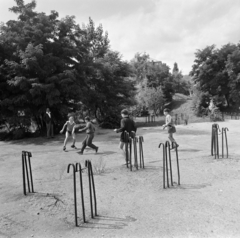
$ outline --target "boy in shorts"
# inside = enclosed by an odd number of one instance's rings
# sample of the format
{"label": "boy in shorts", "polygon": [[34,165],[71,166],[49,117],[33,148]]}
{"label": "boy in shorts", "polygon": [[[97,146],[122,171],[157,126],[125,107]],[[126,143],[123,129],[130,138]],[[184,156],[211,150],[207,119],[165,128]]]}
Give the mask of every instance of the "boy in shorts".
{"label": "boy in shorts", "polygon": [[173,146],[172,150],[173,149],[177,147],[179,147],[179,146],[173,137],[173,133],[177,132],[176,131],[176,129],[174,125],[173,120],[170,114],[169,115],[170,111],[170,110],[166,108],[165,110],[164,108],[164,115],[166,116],[165,123],[163,126],[163,129],[168,128],[168,132],[169,136],[168,137],[170,141],[171,141],[173,145]]}
{"label": "boy in shorts", "polygon": [[[114,129],[114,131],[118,133],[121,132],[120,141],[119,147],[122,151],[123,156],[125,157],[125,153],[124,146],[126,142],[124,137],[124,133],[125,131],[128,132],[131,137],[134,137],[134,134],[136,133],[137,129],[133,120],[129,118],[129,114],[127,110],[125,109],[121,111],[122,120],[121,118],[120,128],[118,129]],[[134,131],[135,133],[133,133]]]}
{"label": "boy in shorts", "polygon": [[76,124],[74,121],[74,117],[73,116],[69,116],[69,120],[65,123],[61,131],[60,132],[60,133],[64,133],[63,132],[66,126],[67,128],[65,136],[64,144],[63,148],[64,152],[66,150],[66,146],[69,136],[72,135],[73,141],[73,145],[72,143],[71,147],[77,149],[75,146],[75,134],[73,130],[73,129]]}

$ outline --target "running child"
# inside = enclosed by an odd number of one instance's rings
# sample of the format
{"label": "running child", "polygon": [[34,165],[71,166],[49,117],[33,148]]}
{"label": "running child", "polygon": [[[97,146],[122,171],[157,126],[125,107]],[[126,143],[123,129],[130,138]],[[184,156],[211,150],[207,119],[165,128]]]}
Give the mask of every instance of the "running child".
{"label": "running child", "polygon": [[165,124],[163,125],[163,129],[168,128],[168,135],[169,133],[168,137],[170,141],[171,141],[173,145],[173,146],[172,150],[173,149],[179,146],[173,137],[173,133],[177,132],[176,131],[176,129],[174,125],[173,120],[170,114],[169,115],[170,111],[170,110],[166,108],[165,110],[164,108],[164,115],[166,116],[165,120]]}
{"label": "running child", "polygon": [[69,116],[69,120],[65,123],[61,131],[59,132],[62,133],[63,133],[65,129],[66,126],[67,128],[65,136],[64,144],[63,148],[64,152],[66,150],[66,146],[69,136],[73,135],[72,136],[73,140],[73,145],[72,143],[71,147],[77,149],[75,146],[75,140],[76,142],[74,130],[73,129],[76,124],[74,121],[74,117],[73,116]]}
{"label": "running child", "polygon": [[[91,122],[90,117],[86,116],[85,118],[86,124],[87,125],[83,128],[79,130],[79,132],[84,131],[86,131],[86,136],[82,143],[82,147],[79,153],[79,154],[83,154],[84,150],[87,146],[93,149],[97,154],[99,147],[95,146],[92,142],[94,137],[95,129],[95,128]],[[75,130],[76,129],[82,125],[75,125],[73,128],[73,134]]]}
{"label": "running child", "polygon": [[126,153],[124,147],[124,146],[126,142],[124,137],[124,133],[125,131],[128,132],[131,137],[134,137],[135,132],[136,134],[137,129],[135,125],[135,123],[129,116],[129,112],[125,109],[124,108],[121,112],[121,116],[122,118],[120,123],[120,127],[119,129],[115,129],[113,130],[117,133],[121,132],[120,139],[119,147],[121,150],[124,158]]}

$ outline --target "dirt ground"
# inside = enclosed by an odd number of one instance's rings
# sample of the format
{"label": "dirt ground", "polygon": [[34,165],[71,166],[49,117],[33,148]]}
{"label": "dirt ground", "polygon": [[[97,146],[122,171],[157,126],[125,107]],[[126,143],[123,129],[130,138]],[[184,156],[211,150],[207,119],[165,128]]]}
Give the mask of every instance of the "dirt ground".
{"label": "dirt ground", "polygon": [[[239,224],[240,214],[240,182],[240,141],[239,137],[240,125],[239,119],[218,123],[220,128],[228,126],[229,158],[214,159],[210,154],[211,128],[212,123],[199,123],[177,126],[176,140],[180,144],[179,155],[181,185],[177,186],[177,177],[175,157],[172,152],[172,159],[174,186],[163,190],[162,150],[158,148],[159,142],[165,142],[168,134],[159,127],[146,127],[138,129],[138,135],[144,136],[144,147],[145,169],[129,171],[124,164],[124,160],[118,149],[119,135],[111,130],[98,129],[96,135],[94,143],[100,148],[98,154],[89,149],[82,155],[78,154],[76,150],[70,149],[70,141],[68,145],[69,152],[62,152],[63,135],[59,135],[50,140],[39,138],[8,142],[0,142],[0,237],[14,237],[18,238],[39,237],[61,237],[65,238],[82,237],[204,237],[240,237],[240,228]],[[77,185],[78,207],[78,219],[79,227],[75,227],[72,171],[67,173],[67,164],[79,162],[83,165],[85,160],[91,160],[94,166],[98,168],[105,164],[104,171],[94,176],[97,198],[97,208],[98,216],[92,219],[90,213],[90,206],[87,173],[83,173],[85,208],[87,223],[83,223],[79,187],[79,181]],[[32,152],[32,167],[35,193],[23,196],[21,153],[22,149]],[[77,134],[77,144],[78,148],[85,134]]]}

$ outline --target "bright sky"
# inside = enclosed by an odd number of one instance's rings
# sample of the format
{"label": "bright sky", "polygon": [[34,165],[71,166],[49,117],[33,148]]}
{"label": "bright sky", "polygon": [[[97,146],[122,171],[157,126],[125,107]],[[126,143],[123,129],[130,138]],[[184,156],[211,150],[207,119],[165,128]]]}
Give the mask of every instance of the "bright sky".
{"label": "bright sky", "polygon": [[[240,15],[240,0],[37,0],[37,11],[49,14],[51,10],[56,10],[62,18],[68,15],[75,15],[77,24],[88,23],[88,18],[91,17],[96,25],[102,24],[105,31],[108,31],[111,46],[112,50],[120,51],[124,60],[131,60],[137,52],[142,53],[146,52],[153,60],[165,62],[171,69],[176,61],[183,74],[188,74],[192,67],[197,49],[202,49],[207,46],[214,44],[219,48],[223,45],[230,43],[236,44],[240,42],[240,33],[239,29]],[[6,22],[11,19],[16,19],[15,13],[9,12],[9,8],[15,5],[14,0],[0,0],[0,22]],[[31,0],[25,0],[28,4]]]}

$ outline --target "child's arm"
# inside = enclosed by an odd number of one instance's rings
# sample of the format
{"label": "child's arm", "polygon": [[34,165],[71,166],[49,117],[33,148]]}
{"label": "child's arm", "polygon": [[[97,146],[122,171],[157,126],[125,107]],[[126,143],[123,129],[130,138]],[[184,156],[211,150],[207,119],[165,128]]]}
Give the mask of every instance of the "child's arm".
{"label": "child's arm", "polygon": [[64,131],[66,126],[67,126],[67,122],[66,122],[63,127],[61,131],[60,132],[60,133],[64,133],[62,132]]}
{"label": "child's arm", "polygon": [[166,118],[166,124],[163,125],[163,129],[166,129],[164,128],[168,126],[172,126],[171,123],[172,125],[172,120],[170,115],[169,114]]}
{"label": "child's arm", "polygon": [[89,122],[88,122],[85,127],[79,130],[79,132],[84,131],[90,128],[91,123]]}
{"label": "child's arm", "polygon": [[[81,124],[75,124],[72,131],[72,134],[75,133],[75,130],[82,126]],[[81,131],[80,129],[79,131]]]}

